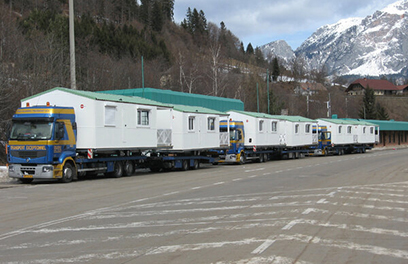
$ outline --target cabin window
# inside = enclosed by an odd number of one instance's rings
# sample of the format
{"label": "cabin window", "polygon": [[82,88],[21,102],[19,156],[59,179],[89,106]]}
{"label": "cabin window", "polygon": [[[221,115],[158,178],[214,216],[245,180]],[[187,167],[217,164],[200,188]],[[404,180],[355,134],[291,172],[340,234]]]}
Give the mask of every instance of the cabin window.
{"label": "cabin window", "polygon": [[207,121],[208,125],[208,131],[215,131],[215,119],[214,117],[210,117],[206,120],[209,120]]}
{"label": "cabin window", "polygon": [[141,109],[137,111],[137,124],[143,126],[148,126],[149,124],[149,110],[143,110]]}
{"label": "cabin window", "polygon": [[299,132],[299,124],[296,124],[295,127],[295,134],[298,134]]}
{"label": "cabin window", "polygon": [[116,106],[109,105],[105,105],[105,126],[116,126]]}
{"label": "cabin window", "polygon": [[273,121],[272,124],[272,130],[270,131],[274,132],[277,132],[277,127],[278,123],[275,121]]}
{"label": "cabin window", "polygon": [[264,128],[263,129],[264,122],[265,121],[261,120],[259,122],[259,131],[262,132],[263,132]]}
{"label": "cabin window", "polygon": [[190,131],[194,131],[194,128],[195,124],[194,126],[195,121],[195,117],[194,116],[190,116],[188,120],[188,130]]}
{"label": "cabin window", "polygon": [[374,134],[374,128],[372,127],[370,127],[370,134]]}
{"label": "cabin window", "polygon": [[352,128],[353,127],[349,126],[347,128],[347,133],[351,134]]}
{"label": "cabin window", "polygon": [[341,134],[342,130],[342,126],[339,126],[338,131],[339,134]]}
{"label": "cabin window", "polygon": [[363,127],[363,134],[367,133],[366,132],[366,127]]}
{"label": "cabin window", "polygon": [[306,124],[305,129],[305,133],[310,133],[310,127],[311,125],[310,124]]}

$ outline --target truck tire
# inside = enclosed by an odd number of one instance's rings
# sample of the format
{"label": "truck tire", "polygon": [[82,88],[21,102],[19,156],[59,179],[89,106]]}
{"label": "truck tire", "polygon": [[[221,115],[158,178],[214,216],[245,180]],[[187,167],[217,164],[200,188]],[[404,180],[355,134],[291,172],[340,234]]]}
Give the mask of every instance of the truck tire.
{"label": "truck tire", "polygon": [[111,177],[115,178],[119,178],[123,176],[123,171],[124,171],[123,167],[123,163],[119,161],[117,161],[114,163],[114,167],[113,171],[108,174]]}
{"label": "truck tire", "polygon": [[259,156],[259,162],[261,163],[265,162],[264,156],[265,155],[261,153]]}
{"label": "truck tire", "polygon": [[76,173],[75,169],[71,163],[70,162],[66,162],[63,168],[63,174],[61,180],[60,178],[60,182],[64,183],[68,183],[72,181],[75,177],[76,179]]}
{"label": "truck tire", "polygon": [[182,169],[181,167],[182,171],[185,171],[189,169],[189,163],[187,159],[183,160],[182,161]]}
{"label": "truck tire", "polygon": [[239,163],[241,165],[245,164],[246,161],[245,154],[242,152],[241,151]]}
{"label": "truck tire", "polygon": [[127,161],[125,162],[123,167],[124,167],[123,175],[125,176],[129,176],[133,174],[135,169],[134,162],[132,161]]}

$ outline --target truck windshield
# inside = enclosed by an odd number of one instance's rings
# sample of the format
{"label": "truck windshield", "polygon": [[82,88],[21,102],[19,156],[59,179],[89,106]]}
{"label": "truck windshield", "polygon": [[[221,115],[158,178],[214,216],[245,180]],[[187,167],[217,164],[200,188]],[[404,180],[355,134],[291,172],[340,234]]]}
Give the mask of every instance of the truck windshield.
{"label": "truck windshield", "polygon": [[11,130],[10,137],[11,140],[40,140],[51,139],[52,135],[53,122],[44,122],[38,121],[32,122],[26,121],[28,122],[14,122]]}

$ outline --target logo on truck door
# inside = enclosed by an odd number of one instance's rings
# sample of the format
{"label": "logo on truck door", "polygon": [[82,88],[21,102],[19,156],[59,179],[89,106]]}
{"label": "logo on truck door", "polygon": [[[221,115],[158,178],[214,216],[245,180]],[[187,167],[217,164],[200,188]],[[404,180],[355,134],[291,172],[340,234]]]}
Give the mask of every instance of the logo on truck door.
{"label": "logo on truck door", "polygon": [[54,153],[61,153],[62,151],[62,147],[60,146],[54,146]]}

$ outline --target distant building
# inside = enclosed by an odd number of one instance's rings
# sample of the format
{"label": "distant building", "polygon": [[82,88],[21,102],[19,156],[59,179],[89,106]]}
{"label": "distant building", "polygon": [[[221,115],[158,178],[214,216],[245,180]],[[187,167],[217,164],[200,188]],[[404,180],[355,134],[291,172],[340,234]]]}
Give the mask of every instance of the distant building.
{"label": "distant building", "polygon": [[396,93],[397,95],[401,95],[405,93],[408,93],[408,85],[399,85],[397,86],[396,86],[398,91]]}
{"label": "distant building", "polygon": [[305,83],[300,83],[294,90],[295,94],[306,95],[313,95],[323,91],[327,91],[326,87],[320,83],[311,83],[307,82]]}
{"label": "distant building", "polygon": [[364,95],[367,88],[368,87],[373,90],[375,95],[403,95],[404,91],[408,91],[408,85],[402,86],[397,86],[390,82],[386,80],[374,79],[369,79],[365,78],[363,79],[359,79],[350,84],[346,90],[349,95]]}

